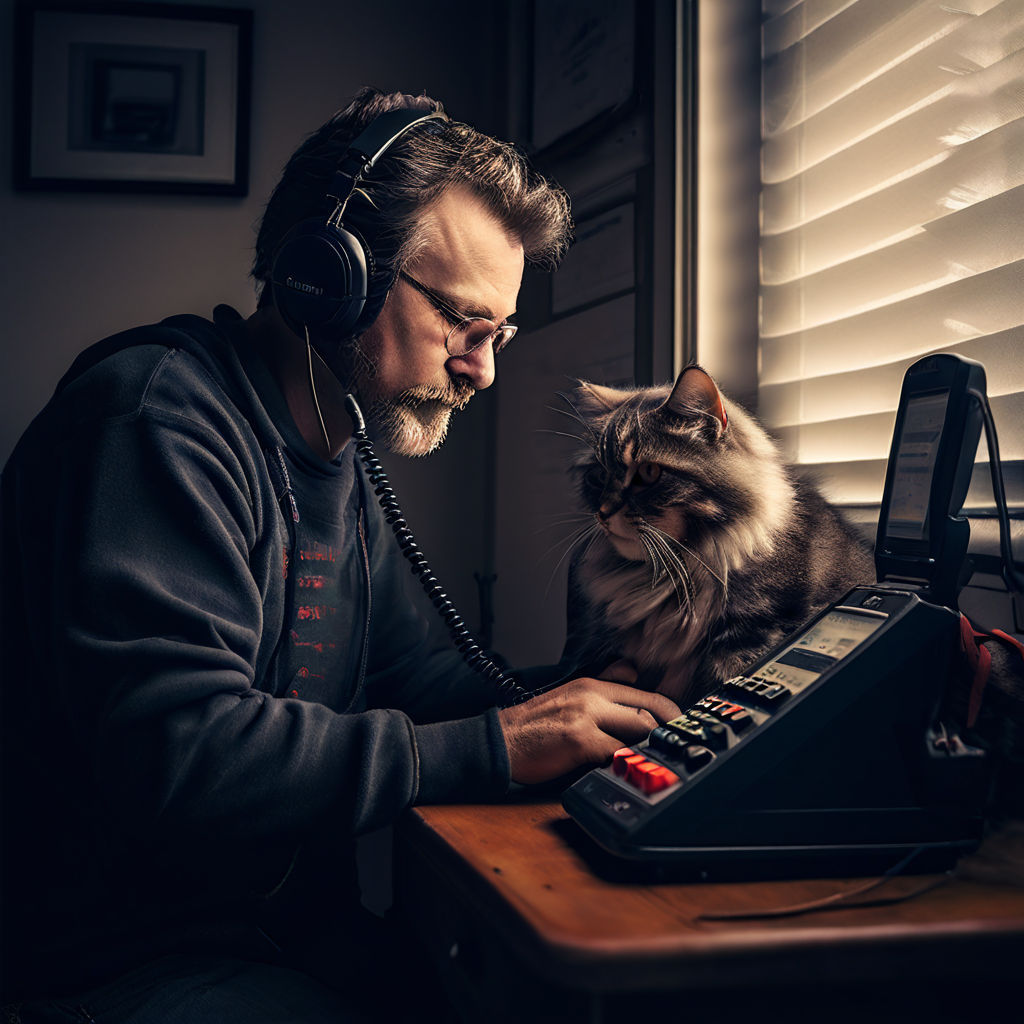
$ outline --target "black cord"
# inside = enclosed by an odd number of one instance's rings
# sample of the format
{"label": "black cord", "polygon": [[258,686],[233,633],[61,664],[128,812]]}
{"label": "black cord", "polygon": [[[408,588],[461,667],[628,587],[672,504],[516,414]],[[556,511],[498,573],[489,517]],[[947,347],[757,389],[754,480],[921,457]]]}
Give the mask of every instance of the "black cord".
{"label": "black cord", "polygon": [[1012,546],[1011,529],[995,424],[986,394],[979,389],[969,388],[967,393],[977,400],[982,414],[988,451],[991,480],[999,524],[1000,547],[1003,566],[1003,577],[1010,595],[1014,616],[1014,625],[1017,630],[1024,630],[1024,584],[1016,571]]}
{"label": "black cord", "polygon": [[425,556],[417,544],[398,503],[397,497],[367,435],[365,421],[359,405],[351,394],[345,396],[345,408],[353,423],[353,437],[357,453],[365,468],[386,521],[391,527],[403,556],[409,561],[412,573],[417,577],[427,596],[443,620],[456,647],[468,665],[496,686],[505,708],[522,703],[536,694],[528,691],[491,661],[473,638],[454,605],[436,578]]}
{"label": "black cord", "polygon": [[712,911],[698,914],[696,920],[748,920],[792,917],[806,914],[885,906],[907,901],[953,880],[952,870],[935,879],[929,879],[909,892],[893,896],[854,901],[852,897],[860,896],[880,887],[891,879],[901,875],[915,857],[928,847],[922,846],[912,851],[880,876],[852,889],[837,892],[825,897],[803,903],[755,911]]}

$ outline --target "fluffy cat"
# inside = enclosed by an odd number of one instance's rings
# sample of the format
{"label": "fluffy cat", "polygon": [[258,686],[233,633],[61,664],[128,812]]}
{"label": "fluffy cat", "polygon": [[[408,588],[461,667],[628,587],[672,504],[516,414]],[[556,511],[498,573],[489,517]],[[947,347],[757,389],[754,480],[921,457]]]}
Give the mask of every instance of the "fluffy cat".
{"label": "fluffy cat", "polygon": [[677,701],[697,699],[751,664],[852,585],[876,579],[871,549],[812,485],[784,462],[773,441],[749,414],[722,396],[712,378],[697,366],[685,368],[673,385],[624,391],[582,382],[571,401],[588,446],[576,467],[584,507],[595,519],[583,536],[573,564],[569,642],[565,656],[594,673],[616,659],[626,659],[640,671],[640,685],[660,690]]}

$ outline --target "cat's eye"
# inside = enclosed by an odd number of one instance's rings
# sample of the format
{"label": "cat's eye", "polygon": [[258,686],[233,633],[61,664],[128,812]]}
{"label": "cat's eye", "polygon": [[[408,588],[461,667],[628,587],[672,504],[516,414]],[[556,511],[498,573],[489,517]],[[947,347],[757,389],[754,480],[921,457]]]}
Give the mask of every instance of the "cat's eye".
{"label": "cat's eye", "polygon": [[584,480],[589,487],[600,490],[604,488],[606,481],[607,475],[603,467],[593,465],[585,471]]}
{"label": "cat's eye", "polygon": [[642,484],[647,485],[654,484],[660,477],[663,468],[659,464],[651,462],[638,462],[636,475]]}

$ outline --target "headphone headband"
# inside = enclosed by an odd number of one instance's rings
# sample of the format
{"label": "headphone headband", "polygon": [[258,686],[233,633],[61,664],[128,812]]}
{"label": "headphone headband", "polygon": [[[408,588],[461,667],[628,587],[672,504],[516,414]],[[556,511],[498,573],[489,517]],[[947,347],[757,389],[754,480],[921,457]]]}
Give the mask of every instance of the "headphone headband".
{"label": "headphone headband", "polygon": [[367,174],[373,167],[378,159],[406,132],[418,124],[432,120],[448,121],[447,115],[438,111],[423,112],[406,109],[399,109],[386,112],[375,118],[349,146],[347,152],[360,154],[364,159],[363,175]]}
{"label": "headphone headband", "polygon": [[346,148],[331,179],[327,194],[336,204],[327,219],[313,218],[300,222],[289,232],[276,253],[270,278],[275,304],[288,326],[302,338],[311,329],[311,334],[340,340],[366,328],[378,314],[388,287],[372,280],[377,265],[369,244],[356,232],[345,227],[342,221],[350,196],[390,147],[412,127],[431,120],[448,121],[445,113],[401,108],[378,115]]}
{"label": "headphone headband", "polygon": [[340,160],[326,194],[337,201],[337,207],[328,219],[329,223],[339,223],[346,204],[355,188],[372,170],[376,163],[399,138],[416,125],[432,120],[449,120],[445,114],[438,112],[425,112],[407,109],[399,109],[383,113],[369,123],[363,131],[350,143]]}

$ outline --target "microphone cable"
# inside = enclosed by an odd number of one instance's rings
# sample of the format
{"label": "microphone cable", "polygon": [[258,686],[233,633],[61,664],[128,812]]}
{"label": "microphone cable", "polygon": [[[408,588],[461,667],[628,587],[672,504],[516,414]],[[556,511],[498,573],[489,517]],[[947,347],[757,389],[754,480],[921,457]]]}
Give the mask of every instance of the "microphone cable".
{"label": "microphone cable", "polygon": [[452,640],[465,662],[497,688],[503,708],[526,702],[538,692],[527,691],[511,676],[503,672],[485,653],[472,636],[451,600],[433,573],[427,559],[419,547],[398,503],[397,497],[367,435],[365,421],[358,403],[351,394],[346,394],[344,401],[346,410],[352,421],[356,451],[365,469],[386,521],[390,525],[400,549],[427,596],[447,627]]}

